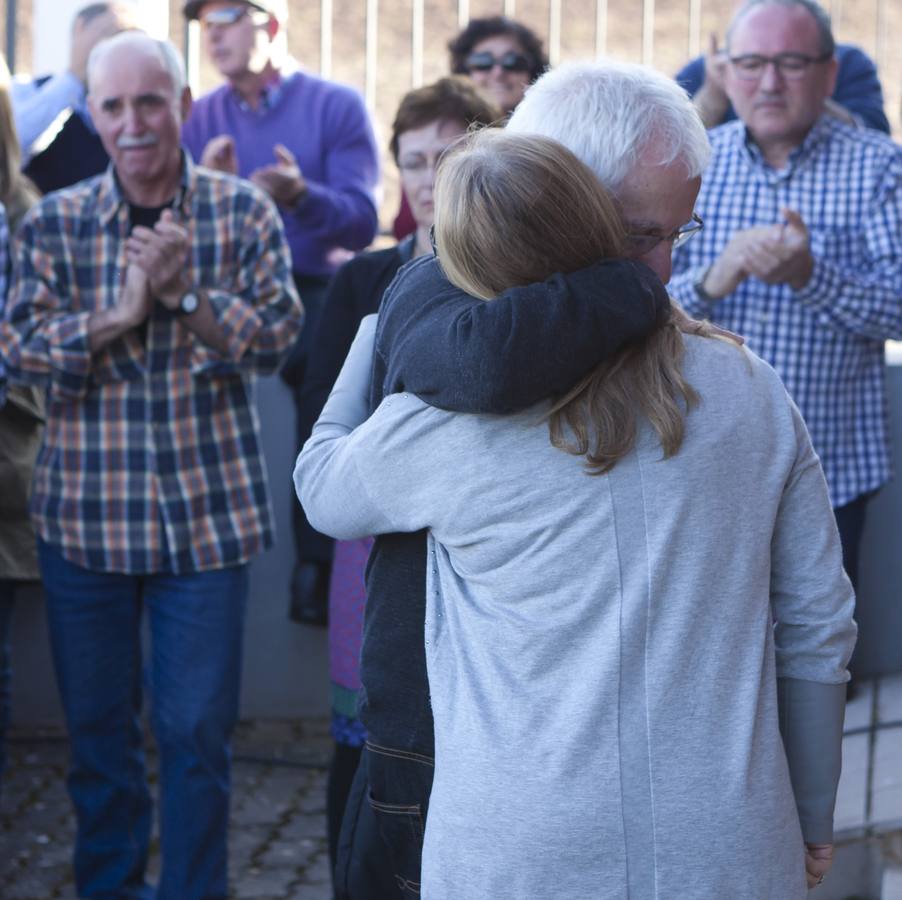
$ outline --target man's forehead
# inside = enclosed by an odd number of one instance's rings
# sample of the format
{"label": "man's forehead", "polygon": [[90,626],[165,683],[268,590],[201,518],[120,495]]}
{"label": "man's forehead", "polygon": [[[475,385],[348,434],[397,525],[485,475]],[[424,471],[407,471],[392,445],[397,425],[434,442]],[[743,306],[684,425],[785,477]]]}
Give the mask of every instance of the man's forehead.
{"label": "man's forehead", "polygon": [[729,49],[731,54],[762,51],[777,52],[804,49],[809,49],[808,45],[819,42],[818,25],[811,13],[801,5],[787,5],[779,3],[762,3],[739,15],[729,31]]}
{"label": "man's forehead", "polygon": [[117,97],[141,95],[152,95],[170,98],[174,96],[171,76],[160,59],[155,54],[124,47],[111,52],[100,60],[96,69],[92,74],[91,93],[95,98],[102,101]]}

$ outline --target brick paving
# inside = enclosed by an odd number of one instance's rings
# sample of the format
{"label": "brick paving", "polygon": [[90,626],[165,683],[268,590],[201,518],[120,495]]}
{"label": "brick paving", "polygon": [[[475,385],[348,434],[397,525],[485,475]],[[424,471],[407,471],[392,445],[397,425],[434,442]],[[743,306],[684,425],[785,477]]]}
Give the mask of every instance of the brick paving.
{"label": "brick paving", "polygon": [[[325,820],[326,767],[331,745],[326,720],[242,723],[236,736],[230,838],[230,898],[265,900],[331,900]],[[64,783],[68,747],[59,732],[27,733],[13,731],[9,747],[10,759],[0,800],[0,896],[6,900],[47,900],[51,898],[75,898],[70,861],[74,832],[74,819]],[[148,876],[152,884],[159,873],[158,840],[154,837]],[[152,787],[156,782],[156,755],[148,742],[148,765]]]}

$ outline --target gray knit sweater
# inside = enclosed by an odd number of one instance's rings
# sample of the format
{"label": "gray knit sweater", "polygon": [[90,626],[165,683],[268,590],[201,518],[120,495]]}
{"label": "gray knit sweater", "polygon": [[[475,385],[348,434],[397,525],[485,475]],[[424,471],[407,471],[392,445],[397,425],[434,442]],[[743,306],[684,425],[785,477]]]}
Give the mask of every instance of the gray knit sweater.
{"label": "gray knit sweater", "polygon": [[[853,602],[823,475],[798,412],[772,369],[747,351],[718,340],[687,337],[684,372],[700,395],[679,454],[665,461],[651,429],[643,427],[636,448],[605,477],[587,476],[581,459],[551,447],[540,407],[506,418],[455,414],[431,408],[412,395],[391,395],[363,425],[370,343],[359,341],[295,470],[297,488],[314,527],[340,538],[430,528],[426,650],[436,734],[436,771],[425,838],[422,895],[426,900],[542,900],[559,897],[622,900],[800,900],[806,896],[802,834],[778,723],[777,678],[784,684],[842,685],[854,640]],[[833,796],[808,825],[829,835]],[[824,752],[835,758],[842,735],[834,728]]]}

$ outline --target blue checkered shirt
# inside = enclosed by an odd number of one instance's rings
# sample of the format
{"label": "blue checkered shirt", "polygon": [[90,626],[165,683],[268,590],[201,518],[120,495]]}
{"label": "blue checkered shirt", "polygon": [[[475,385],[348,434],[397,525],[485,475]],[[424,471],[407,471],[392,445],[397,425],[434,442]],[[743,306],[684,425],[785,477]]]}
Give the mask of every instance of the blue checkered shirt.
{"label": "blue checkered shirt", "polygon": [[[882,485],[891,476],[884,351],[884,340],[902,338],[902,147],[872,129],[856,129],[825,115],[817,122],[781,172],[768,166],[740,120],[712,130],[713,160],[704,178],[696,209],[706,224],[701,234],[675,252],[670,292],[692,316],[708,319],[744,336],[750,348],[774,366],[803,414],[826,475],[834,508]],[[810,230],[814,270],[809,282],[801,291],[748,278],[724,300],[708,304],[699,298],[693,287],[735,232],[753,226],[780,222],[783,206],[798,210]]]}
{"label": "blue checkered shirt", "polygon": [[116,305],[125,278],[129,209],[112,171],[47,196],[27,214],[16,238],[15,276],[0,330],[0,354],[6,357],[10,379],[48,388],[46,435],[34,471],[30,511],[38,534],[73,563],[92,570],[123,573],[194,572],[241,564],[273,543],[273,522],[253,394],[252,376],[275,372],[301,327],[302,308],[292,282],[289,252],[278,213],[269,198],[246,181],[197,168],[185,157],[181,188],[173,209],[192,234],[186,274],[206,295],[229,346],[225,356],[203,343],[175,315],[157,302],[144,331],[134,328],[95,353],[90,352],[88,322],[92,312]]}

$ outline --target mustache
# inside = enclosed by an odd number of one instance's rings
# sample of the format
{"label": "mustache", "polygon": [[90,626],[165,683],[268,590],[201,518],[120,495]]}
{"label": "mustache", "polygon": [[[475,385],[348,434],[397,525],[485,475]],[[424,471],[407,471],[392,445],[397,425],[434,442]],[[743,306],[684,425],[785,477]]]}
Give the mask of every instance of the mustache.
{"label": "mustache", "polygon": [[118,139],[116,143],[117,148],[122,149],[139,148],[153,146],[158,143],[158,139],[156,135],[150,134],[140,136],[123,136]]}

